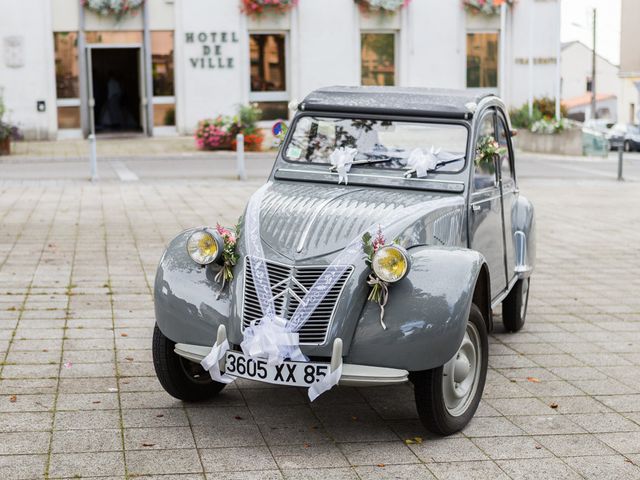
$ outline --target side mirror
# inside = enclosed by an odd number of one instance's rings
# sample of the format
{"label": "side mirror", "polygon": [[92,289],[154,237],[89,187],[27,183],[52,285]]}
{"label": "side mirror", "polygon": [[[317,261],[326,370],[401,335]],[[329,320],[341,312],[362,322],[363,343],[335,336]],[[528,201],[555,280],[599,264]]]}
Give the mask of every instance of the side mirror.
{"label": "side mirror", "polygon": [[511,129],[510,134],[511,137],[516,137],[518,133],[518,130],[516,129]]}

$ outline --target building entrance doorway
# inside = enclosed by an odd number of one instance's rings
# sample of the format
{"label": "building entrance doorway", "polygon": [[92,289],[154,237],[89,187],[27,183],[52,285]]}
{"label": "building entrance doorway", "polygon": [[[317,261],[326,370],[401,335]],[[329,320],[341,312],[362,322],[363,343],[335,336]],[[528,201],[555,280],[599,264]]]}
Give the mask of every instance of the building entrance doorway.
{"label": "building entrance doorway", "polygon": [[97,133],[143,132],[144,121],[143,94],[141,49],[139,46],[105,47],[101,45],[91,45],[87,50],[88,55],[89,85],[89,99],[91,131]]}

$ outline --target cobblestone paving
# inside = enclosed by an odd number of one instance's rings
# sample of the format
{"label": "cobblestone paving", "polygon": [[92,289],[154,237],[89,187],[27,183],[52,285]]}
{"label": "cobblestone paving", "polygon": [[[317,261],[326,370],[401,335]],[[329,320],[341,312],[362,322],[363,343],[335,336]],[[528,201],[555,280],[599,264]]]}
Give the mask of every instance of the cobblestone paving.
{"label": "cobblestone paving", "polygon": [[[310,405],[302,391],[237,382],[208,404],[183,404],[164,393],[154,375],[149,346],[154,322],[151,289],[156,264],[166,241],[183,228],[199,224],[234,221],[256,183],[239,187],[228,182],[132,184],[0,185],[0,465],[0,478],[150,477],[167,479],[388,478],[531,478],[640,478],[640,253],[640,190],[636,184],[548,182],[528,181],[522,188],[536,203],[538,215],[538,267],[533,280],[527,325],[519,334],[504,334],[499,326],[491,339],[490,369],[484,397],[476,417],[462,433],[448,438],[432,438],[418,424],[410,386],[373,389],[336,388]],[[423,438],[409,445],[406,439]]]}

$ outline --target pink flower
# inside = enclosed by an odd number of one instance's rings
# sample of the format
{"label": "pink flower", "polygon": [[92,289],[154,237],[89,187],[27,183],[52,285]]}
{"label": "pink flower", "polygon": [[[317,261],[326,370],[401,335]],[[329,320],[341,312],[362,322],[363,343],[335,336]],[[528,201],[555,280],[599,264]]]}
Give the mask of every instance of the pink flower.
{"label": "pink flower", "polygon": [[235,244],[236,240],[234,234],[228,229],[222,226],[218,223],[216,225],[216,231],[222,236],[225,241],[225,243],[229,243],[233,245]]}
{"label": "pink flower", "polygon": [[372,245],[375,253],[376,252],[377,252],[379,248],[380,248],[385,245],[385,239],[382,233],[381,226],[379,226],[375,236],[373,240]]}

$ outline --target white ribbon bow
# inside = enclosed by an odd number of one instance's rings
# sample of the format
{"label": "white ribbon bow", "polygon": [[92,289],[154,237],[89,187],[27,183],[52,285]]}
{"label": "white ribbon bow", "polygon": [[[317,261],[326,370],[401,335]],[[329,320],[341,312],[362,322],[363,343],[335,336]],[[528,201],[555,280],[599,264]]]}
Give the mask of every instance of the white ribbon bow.
{"label": "white ribbon bow", "polygon": [[342,147],[335,149],[329,158],[332,166],[337,170],[339,177],[338,183],[340,184],[344,180],[345,186],[348,182],[347,173],[349,172],[356,155],[357,155],[357,149],[349,147]]}
{"label": "white ribbon bow", "polygon": [[408,176],[415,172],[417,177],[420,178],[427,177],[428,171],[434,169],[438,162],[437,156],[440,152],[440,148],[436,150],[433,145],[430,150],[425,154],[419,147],[412,150],[407,161],[407,166],[411,168],[407,173]]}
{"label": "white ribbon bow", "polygon": [[215,342],[209,354],[201,361],[201,365],[210,375],[213,380],[221,383],[228,384],[234,381],[236,379],[226,374],[222,374],[219,367],[219,362],[225,358],[225,354],[229,349],[229,345],[227,340],[226,340],[218,346]]}
{"label": "white ribbon bow", "polygon": [[299,334],[289,330],[285,319],[278,317],[270,317],[266,316],[260,319],[252,321],[250,326],[244,330],[244,338],[240,346],[244,353],[254,358],[267,358],[267,365],[277,365],[282,363],[284,359],[289,358],[294,361],[300,361],[305,362],[309,360],[301,351],[299,347]]}

